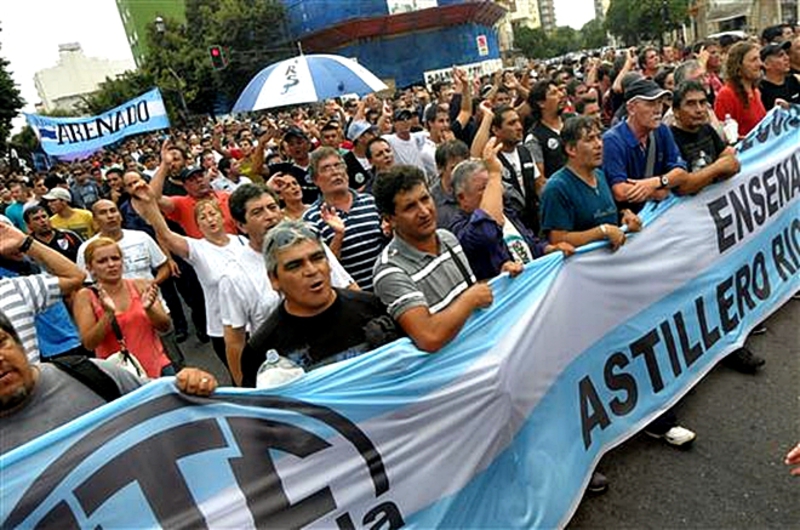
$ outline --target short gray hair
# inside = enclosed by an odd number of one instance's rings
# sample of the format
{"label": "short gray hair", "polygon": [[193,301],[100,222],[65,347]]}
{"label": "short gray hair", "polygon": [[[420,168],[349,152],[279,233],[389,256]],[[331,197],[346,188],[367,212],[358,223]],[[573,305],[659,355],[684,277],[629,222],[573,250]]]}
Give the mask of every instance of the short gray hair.
{"label": "short gray hair", "polygon": [[674,82],[675,86],[678,86],[688,79],[690,75],[702,67],[697,60],[692,59],[684,62],[677,67],[674,73]]}
{"label": "short gray hair", "polygon": [[300,221],[293,221],[286,220],[281,222],[269,231],[266,236],[263,245],[263,253],[267,270],[269,274],[275,275],[278,268],[278,253],[291,247],[306,241],[311,241],[322,247],[322,243],[318,234],[304,222]]}
{"label": "short gray hair", "polygon": [[488,169],[484,161],[480,159],[468,159],[457,164],[453,170],[452,175],[451,182],[455,196],[466,189],[471,181],[473,176],[479,172]]}

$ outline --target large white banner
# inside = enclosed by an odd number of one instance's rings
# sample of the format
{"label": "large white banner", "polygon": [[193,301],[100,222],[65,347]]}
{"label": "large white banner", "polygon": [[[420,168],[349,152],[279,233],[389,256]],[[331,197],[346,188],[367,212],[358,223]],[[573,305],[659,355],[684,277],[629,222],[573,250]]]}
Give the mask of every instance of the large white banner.
{"label": "large white banner", "polygon": [[726,354],[742,344],[749,331],[800,289],[800,137],[797,111],[772,113],[741,146],[742,174],[690,198],[672,199],[646,211],[646,227],[615,254],[597,244],[564,261],[558,254],[538,260],[518,278],[494,281],[494,306],[473,316],[454,342],[436,354],[422,353],[405,338],[361,357],[316,370],[287,386],[270,391],[221,390],[210,400],[179,395],[170,381],[158,381],[0,458],[0,524],[4,528],[141,528],[145,527],[228,528],[398,528],[554,528],[567,524],[598,459],[677,401]]}

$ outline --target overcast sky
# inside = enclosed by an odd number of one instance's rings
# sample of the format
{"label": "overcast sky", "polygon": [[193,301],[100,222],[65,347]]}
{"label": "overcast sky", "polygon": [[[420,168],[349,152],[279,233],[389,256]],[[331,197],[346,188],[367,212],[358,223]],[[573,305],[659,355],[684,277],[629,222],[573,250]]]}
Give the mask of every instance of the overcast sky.
{"label": "overcast sky", "polygon": [[[57,63],[59,43],[79,42],[87,56],[115,59],[132,58],[114,0],[0,0],[0,46],[0,54],[11,62],[10,69],[27,103],[26,110],[33,110],[33,104],[39,101],[33,82],[34,72],[53,66]],[[593,17],[593,0],[555,0],[557,23],[579,28]]]}

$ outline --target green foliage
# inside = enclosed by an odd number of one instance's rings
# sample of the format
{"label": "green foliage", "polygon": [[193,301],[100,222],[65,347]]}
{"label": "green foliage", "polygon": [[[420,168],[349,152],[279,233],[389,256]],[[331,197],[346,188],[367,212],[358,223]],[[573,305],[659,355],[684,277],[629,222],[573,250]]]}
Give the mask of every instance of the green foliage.
{"label": "green foliage", "polygon": [[[292,54],[285,37],[285,11],[279,0],[186,0],[186,23],[182,24],[174,19],[164,19],[164,32],[158,32],[154,24],[148,28],[149,51],[138,72],[129,72],[116,79],[107,79],[96,93],[85,100],[82,110],[90,114],[96,114],[114,107],[156,86],[160,88],[172,123],[180,123],[189,117],[185,115],[211,113],[219,93],[232,105],[251,78],[265,67]],[[223,70],[215,71],[212,66],[209,49],[215,45],[222,46],[230,64]]]}
{"label": "green foliage", "polygon": [[688,20],[688,14],[689,0],[612,0],[606,15],[606,29],[611,33],[620,38],[627,45],[638,44],[643,41],[652,41],[661,40],[664,33],[675,29]]}
{"label": "green foliage", "polygon": [[604,24],[601,19],[593,19],[588,22],[581,28],[580,33],[582,40],[582,47],[585,49],[596,49],[601,48],[607,45],[608,41]]}
{"label": "green foliage", "polygon": [[21,131],[11,137],[10,145],[17,149],[19,156],[23,156],[25,158],[30,158],[30,154],[37,150],[39,146],[39,141],[33,129],[29,125],[25,125]]}
{"label": "green foliage", "polygon": [[560,56],[570,52],[574,52],[584,49],[594,49],[607,45],[606,37],[602,22],[593,20],[583,26],[583,28],[579,31],[567,26],[561,26],[556,28],[549,34],[541,28],[530,29],[523,26],[514,28],[514,36],[515,46],[521,50],[526,57],[531,58],[542,59]]}
{"label": "green foliage", "polygon": [[522,26],[514,28],[514,42],[516,47],[529,59],[544,59],[552,57],[555,55],[552,50],[547,33],[541,28],[532,29]]}
{"label": "green foliage", "polygon": [[19,89],[14,82],[11,74],[8,70],[9,62],[4,58],[0,56],[0,153],[5,153],[7,149],[7,140],[12,128],[12,121],[19,113],[25,103],[21,96]]}
{"label": "green foliage", "polygon": [[120,105],[150,90],[154,85],[152,77],[140,72],[129,71],[114,78],[107,77],[105,81],[101,83],[97,91],[89,96],[84,97],[82,102],[79,106],[80,113],[86,115],[97,115]]}

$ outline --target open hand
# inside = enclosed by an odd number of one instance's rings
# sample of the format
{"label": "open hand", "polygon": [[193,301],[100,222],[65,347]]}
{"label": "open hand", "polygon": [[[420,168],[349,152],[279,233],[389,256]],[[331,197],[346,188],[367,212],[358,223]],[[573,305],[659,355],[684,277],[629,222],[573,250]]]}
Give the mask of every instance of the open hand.
{"label": "open hand", "polygon": [[345,232],[345,226],[344,222],[339,215],[335,207],[331,205],[323,204],[321,208],[321,217],[324,222],[329,225],[334,232],[338,234],[341,234]]}

